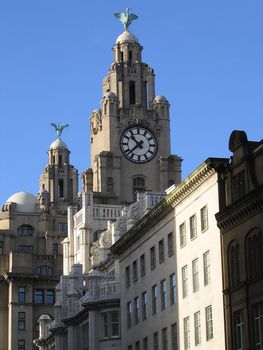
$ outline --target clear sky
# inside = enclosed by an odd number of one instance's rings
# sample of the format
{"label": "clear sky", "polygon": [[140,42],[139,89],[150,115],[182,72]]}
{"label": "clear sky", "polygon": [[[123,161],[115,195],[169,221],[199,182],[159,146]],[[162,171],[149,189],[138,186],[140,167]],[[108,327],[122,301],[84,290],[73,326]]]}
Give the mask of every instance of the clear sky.
{"label": "clear sky", "polygon": [[0,0],[0,139],[1,153],[0,184],[0,203],[3,204],[14,192],[25,191],[37,194],[39,187],[39,177],[47,163],[47,150],[56,137],[50,122],[70,123],[70,127],[65,130],[62,137],[71,151],[71,163],[81,172],[90,166],[89,155],[89,114],[96,108],[100,108],[101,92],[101,82],[113,60],[112,47],[117,37],[122,31],[121,23],[112,15],[129,7],[139,16],[139,20],[133,22],[131,29],[143,46],[143,60],[155,69],[156,77],[156,94],[166,96],[170,103],[172,152],[183,157],[183,179],[209,156],[220,157],[229,156],[228,145],[229,135],[233,129],[245,130],[250,140],[262,140],[263,133],[263,0],[257,0],[136,0]]}

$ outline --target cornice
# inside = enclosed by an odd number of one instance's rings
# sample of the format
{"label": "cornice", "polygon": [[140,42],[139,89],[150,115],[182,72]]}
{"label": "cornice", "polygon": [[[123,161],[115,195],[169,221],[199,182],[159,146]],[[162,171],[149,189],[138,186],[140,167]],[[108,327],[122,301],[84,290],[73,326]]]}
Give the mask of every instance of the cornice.
{"label": "cornice", "polygon": [[258,188],[244,196],[243,198],[228,206],[222,211],[216,214],[217,224],[220,229],[222,233],[225,233],[256,215],[263,212],[263,185],[258,187]]}
{"label": "cornice", "polygon": [[187,178],[183,181],[172,191],[165,197],[150,211],[144,216],[128,231],[115,243],[111,246],[110,250],[114,253],[118,255],[122,254],[128,247],[138,239],[150,228],[153,226],[164,217],[177,205],[188,196],[211,176],[215,173],[214,169],[204,162]]}

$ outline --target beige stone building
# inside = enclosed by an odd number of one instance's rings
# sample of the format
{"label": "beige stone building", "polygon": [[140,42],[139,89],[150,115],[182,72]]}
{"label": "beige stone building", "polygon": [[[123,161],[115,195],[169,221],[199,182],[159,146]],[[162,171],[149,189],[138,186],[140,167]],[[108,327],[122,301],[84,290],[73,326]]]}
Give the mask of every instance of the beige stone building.
{"label": "beige stone building", "polygon": [[0,350],[26,350],[34,348],[33,340],[39,336],[37,320],[41,314],[46,313],[53,317],[53,306],[55,302],[55,287],[62,272],[62,251],[61,242],[67,234],[67,207],[76,203],[76,198],[78,186],[78,172],[70,163],[69,157],[70,153],[66,145],[60,138],[52,143],[48,152],[48,163],[40,179],[40,191],[37,197],[25,192],[20,192],[12,195],[2,207],[0,214],[0,338]]}
{"label": "beige stone building", "polygon": [[222,283],[222,272],[220,242],[220,232],[216,224],[215,215],[218,211],[218,194],[217,173],[204,162],[199,168],[178,186],[170,189],[164,199],[129,230],[111,247],[111,251],[119,256],[121,293],[122,343],[122,349],[144,349],[160,349],[165,350],[188,349],[221,349],[225,349]]}
{"label": "beige stone building", "polygon": [[228,164],[223,167],[217,164],[211,163],[218,172],[220,187],[220,205],[219,212],[216,216],[221,232],[222,242],[223,281],[226,339],[226,346],[228,350],[263,349],[263,240],[262,236],[263,222],[263,141],[248,141],[245,131],[232,131],[229,142],[229,149],[233,154]]}

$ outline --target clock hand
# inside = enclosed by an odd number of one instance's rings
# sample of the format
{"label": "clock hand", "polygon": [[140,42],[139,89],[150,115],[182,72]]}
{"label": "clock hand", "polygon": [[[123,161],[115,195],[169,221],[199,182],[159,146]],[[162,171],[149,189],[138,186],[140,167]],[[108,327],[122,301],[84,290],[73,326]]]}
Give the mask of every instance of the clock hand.
{"label": "clock hand", "polygon": [[143,141],[141,139],[139,142],[136,140],[137,143],[136,144],[131,150],[128,150],[130,151],[126,153],[125,151],[126,155],[127,155],[131,153],[137,148],[139,147],[141,150],[142,148]]}
{"label": "clock hand", "polygon": [[138,146],[141,150],[143,148],[142,144],[143,146],[143,140],[139,141],[138,142],[133,134],[131,137],[131,138]]}

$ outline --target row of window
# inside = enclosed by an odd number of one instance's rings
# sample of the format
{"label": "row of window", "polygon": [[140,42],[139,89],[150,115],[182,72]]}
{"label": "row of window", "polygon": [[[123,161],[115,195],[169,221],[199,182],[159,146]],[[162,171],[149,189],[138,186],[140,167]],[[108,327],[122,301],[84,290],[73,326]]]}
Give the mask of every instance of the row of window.
{"label": "row of window", "polygon": [[36,270],[37,272],[37,274],[44,276],[52,276],[53,274],[53,267],[49,266],[38,266]]}
{"label": "row of window", "polygon": [[[200,286],[199,269],[199,258],[197,258],[192,261],[192,286],[194,294],[195,292],[199,291]],[[204,286],[206,286],[210,284],[210,251],[208,251],[203,254],[203,272]],[[188,265],[186,265],[182,267],[182,294],[183,298],[184,298],[189,295],[189,282]]]}
{"label": "row of window", "polygon": [[[22,225],[18,227],[18,236],[23,237],[29,237],[33,235],[33,231],[34,231],[33,227],[29,225]],[[67,233],[67,223],[58,223],[58,232],[63,233]]]}
{"label": "row of window", "polygon": [[[145,321],[148,317],[148,295],[146,290],[141,294],[141,298],[137,296],[131,301],[127,302],[127,327],[129,328],[132,326],[133,320],[135,325],[139,323],[140,320]],[[164,278],[160,283],[160,309],[161,311],[167,308],[168,303],[168,299],[167,282]],[[158,288],[156,284],[151,288],[151,310],[153,316],[158,312]],[[170,305],[176,304],[176,277],[174,272],[169,278],[170,300]]]}
{"label": "row of window", "polygon": [[[213,339],[213,322],[212,307],[211,305],[205,308],[206,332],[206,341]],[[200,311],[197,311],[194,315],[194,332],[195,346],[200,345],[201,343],[201,326]],[[185,350],[190,349],[190,318],[189,316],[184,318],[183,322],[184,338],[184,348]]]}
{"label": "row of window", "polygon": [[[165,245],[165,241],[166,240],[162,239],[158,242],[158,253],[159,263],[161,263],[165,260],[166,256]],[[170,256],[174,253],[174,247],[173,234],[172,232],[167,235],[167,255]],[[143,277],[146,273],[146,258],[145,254],[142,254],[139,259],[140,265],[140,276]],[[156,249],[155,245],[150,248],[150,266],[153,270],[156,266]],[[133,261],[132,266],[132,279],[135,283],[138,279],[138,263],[137,259]],[[129,287],[131,283],[131,272],[130,265],[128,265],[125,270],[125,276],[126,286]]]}
{"label": "row of window", "polygon": [[[205,206],[200,209],[200,224],[201,232],[203,232],[208,229],[208,211],[207,206]],[[189,218],[189,225],[190,239],[192,240],[197,237],[197,229],[198,231],[197,224],[197,215],[195,214]],[[186,222],[181,223],[179,227],[180,247],[184,247],[186,245],[187,241],[187,236],[186,231],[187,233],[187,227]]]}
{"label": "row of window", "polygon": [[[153,335],[151,340],[147,337],[143,338],[142,342],[139,341],[139,340],[135,342],[134,349],[137,350],[160,350],[160,349],[164,350],[168,350],[168,330],[166,326],[165,328],[164,328],[160,331],[161,339],[159,339],[159,333],[158,331],[153,333]],[[173,350],[177,350],[178,348],[177,341],[178,343],[177,336],[177,327],[176,323],[175,323],[171,325],[170,330],[170,341],[171,347],[170,345],[169,349]],[[133,346],[129,345],[127,350],[133,350]],[[152,339],[152,347],[150,343]]]}
{"label": "row of window", "polygon": [[[27,252],[33,252],[33,246],[31,245],[19,245],[18,247],[18,251]],[[53,243],[53,255],[56,256],[58,255],[58,243]],[[4,242],[2,241],[0,241],[0,256],[4,255]]]}
{"label": "row of window", "polygon": [[[35,289],[34,292],[34,304],[44,304],[53,305],[55,302],[55,291],[51,289],[46,290],[42,289]],[[18,290],[18,303],[22,304],[26,302],[26,287],[19,287]]]}
{"label": "row of window", "polygon": [[[253,343],[254,349],[263,349],[263,302],[252,305],[252,319],[253,339]],[[233,316],[234,336],[234,350],[245,350],[245,338],[244,323],[244,319],[243,310],[239,310],[234,312]]]}
{"label": "row of window", "polygon": [[[253,228],[248,234],[245,241],[245,255],[247,258],[247,267],[246,272],[248,280],[256,278],[263,275],[263,237],[262,232],[257,228]],[[228,257],[229,273],[230,287],[232,288],[237,287],[240,283],[240,261],[244,260],[240,258],[240,247],[237,241],[235,240],[230,243],[228,250]]]}

